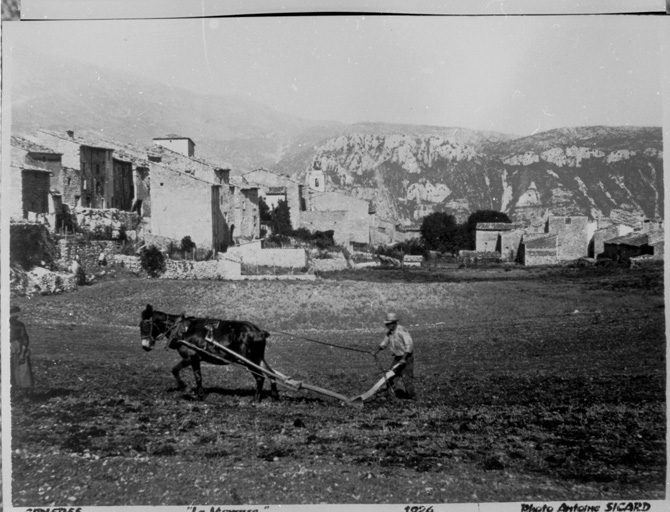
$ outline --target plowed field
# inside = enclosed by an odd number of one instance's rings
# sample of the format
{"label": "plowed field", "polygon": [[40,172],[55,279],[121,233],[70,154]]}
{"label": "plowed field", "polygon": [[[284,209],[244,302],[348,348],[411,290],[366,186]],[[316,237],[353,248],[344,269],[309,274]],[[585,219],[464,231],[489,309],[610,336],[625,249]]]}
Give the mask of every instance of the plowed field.
{"label": "plowed field", "polygon": [[[12,503],[16,506],[36,506],[327,503],[442,503],[461,502],[647,499],[664,499],[666,472],[666,349],[662,272],[658,270],[566,269],[529,271],[473,270],[437,273],[388,271],[330,275],[315,282],[182,282],[119,277],[68,294],[17,300],[29,333],[37,387],[32,394],[12,393]],[[174,384],[170,371],[179,355],[158,345],[151,354],[140,350],[138,316],[147,303],[166,312],[251,320],[272,333],[267,349],[267,362],[285,374],[352,397],[366,391],[380,378],[380,366],[371,355],[317,344],[312,339],[370,351],[381,341],[385,311],[396,311],[415,339],[416,401],[401,400],[384,391],[358,409],[312,393],[279,388],[283,399],[252,404],[254,380],[240,368],[203,366],[204,402],[187,393],[165,391]],[[381,368],[391,364],[388,352],[380,356]],[[183,376],[193,383],[189,368]]]}

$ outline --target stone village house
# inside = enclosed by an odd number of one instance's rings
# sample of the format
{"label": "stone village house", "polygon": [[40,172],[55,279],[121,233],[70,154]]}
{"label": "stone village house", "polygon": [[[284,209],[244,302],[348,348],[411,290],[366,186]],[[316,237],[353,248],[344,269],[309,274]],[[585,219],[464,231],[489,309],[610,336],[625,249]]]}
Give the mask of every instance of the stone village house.
{"label": "stone village house", "polygon": [[10,140],[10,152],[11,156],[10,173],[10,218],[14,220],[22,219],[35,220],[40,219],[53,229],[61,221],[62,211],[62,187],[60,183],[63,174],[61,160],[62,155],[50,149],[20,137],[12,136]]}
{"label": "stone village house", "polygon": [[73,208],[82,207],[105,209],[109,208],[128,209],[132,206],[134,194],[133,178],[131,169],[120,161],[113,162],[114,149],[99,142],[78,136],[72,130],[65,133],[49,130],[39,130],[33,135],[28,136],[32,141],[62,154],[63,177],[57,177],[63,198],[63,202]]}
{"label": "stone village house", "polygon": [[59,169],[54,162],[50,175],[52,188],[57,187],[62,193],[63,203],[70,208],[82,207],[113,208],[136,212],[144,218],[146,232],[179,240],[188,235],[199,247],[221,250],[241,239],[253,239],[259,236],[258,188],[241,178],[230,178],[230,169],[222,169],[194,157],[194,142],[188,137],[170,136],[157,138],[152,147],[143,147],[100,139],[95,140],[75,135],[72,131],[65,133],[47,130],[39,130],[26,141],[52,158],[61,160]]}
{"label": "stone village house", "polygon": [[[586,216],[549,216],[540,231],[531,226],[525,227],[511,224],[481,223],[477,225],[477,252],[500,251],[502,261],[517,261],[525,265],[549,265],[586,257],[605,257],[618,261],[626,261],[633,257],[648,254],[663,255],[663,230],[660,224],[630,213],[614,210],[609,218],[601,218],[591,223]],[[510,258],[516,249],[516,257]],[[506,241],[505,234],[509,234]]]}
{"label": "stone village house", "polygon": [[280,198],[288,202],[291,222],[294,229],[302,227],[314,232],[333,230],[335,240],[338,244],[347,245],[354,243],[380,245],[394,242],[395,224],[378,217],[369,201],[326,189],[327,179],[322,171],[316,163],[311,170],[307,172],[303,184],[291,177],[261,168],[244,174],[244,179],[259,186],[259,194],[263,197],[270,208],[274,207]]}

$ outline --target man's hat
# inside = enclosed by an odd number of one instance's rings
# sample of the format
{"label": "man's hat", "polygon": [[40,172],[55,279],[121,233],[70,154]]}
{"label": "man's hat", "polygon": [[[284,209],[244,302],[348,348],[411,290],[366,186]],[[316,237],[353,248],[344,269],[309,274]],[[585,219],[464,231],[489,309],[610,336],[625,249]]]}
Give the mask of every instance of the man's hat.
{"label": "man's hat", "polygon": [[385,321],[383,322],[386,324],[397,323],[397,317],[395,313],[388,313]]}

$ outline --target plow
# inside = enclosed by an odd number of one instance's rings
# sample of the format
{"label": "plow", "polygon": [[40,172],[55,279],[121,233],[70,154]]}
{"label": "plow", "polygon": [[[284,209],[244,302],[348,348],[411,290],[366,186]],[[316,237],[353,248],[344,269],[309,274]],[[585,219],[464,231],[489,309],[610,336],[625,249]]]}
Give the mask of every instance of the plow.
{"label": "plow", "polygon": [[[231,357],[233,363],[263,374],[263,375],[276,380],[277,383],[293,390],[307,390],[327,397],[336,399],[346,405],[357,407],[363,407],[364,403],[372,398],[377,392],[390,386],[389,380],[394,377],[401,364],[397,364],[385,372],[383,376],[369,389],[365,392],[359,395],[352,397],[348,397],[339,393],[299,380],[293,378],[275,370],[270,371],[254,363],[236,352],[217,342],[212,339],[207,339],[207,342],[217,349],[222,351]],[[205,353],[204,349],[184,340],[180,340],[181,343],[194,350]],[[227,362],[224,358],[215,355],[207,351],[208,356]]]}
{"label": "plow", "polygon": [[[183,359],[173,369],[173,374],[177,381],[178,388],[186,385],[179,377],[179,370],[193,364],[198,395],[202,398],[203,390],[199,366],[201,360],[215,364],[233,364],[246,368],[256,377],[257,386],[255,400],[260,400],[265,377],[271,379],[271,393],[276,394],[276,384],[294,390],[305,390],[337,400],[347,405],[360,407],[382,389],[393,389],[391,381],[404,367],[404,363],[396,363],[392,368],[385,370],[380,366],[375,353],[358,348],[334,344],[319,340],[302,337],[304,340],[332,347],[361,353],[374,356],[382,376],[370,389],[363,393],[352,397],[291,377],[271,368],[264,359],[265,339],[271,334],[249,322],[206,318],[187,317],[185,313],[174,315],[154,310],[151,305],[147,305],[141,316],[140,331],[142,347],[149,352],[157,340],[162,339],[166,341],[165,349],[171,348],[179,351]],[[181,347],[191,352],[180,351]],[[290,333],[281,333],[292,337]]]}

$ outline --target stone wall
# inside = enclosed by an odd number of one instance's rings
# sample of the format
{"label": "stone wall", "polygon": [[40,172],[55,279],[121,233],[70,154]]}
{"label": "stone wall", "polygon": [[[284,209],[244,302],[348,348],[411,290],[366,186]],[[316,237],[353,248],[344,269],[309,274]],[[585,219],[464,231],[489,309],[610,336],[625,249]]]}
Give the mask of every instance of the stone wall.
{"label": "stone wall", "polygon": [[153,235],[180,240],[186,236],[190,236],[193,242],[200,248],[213,248],[215,242],[224,240],[216,240],[217,236],[224,237],[221,233],[214,234],[214,222],[212,201],[213,197],[212,183],[201,180],[185,174],[173,171],[160,166],[153,166],[151,180],[151,200],[152,204],[151,231]]}
{"label": "stone wall", "polygon": [[23,170],[22,175],[22,196],[23,210],[38,213],[48,213],[49,209],[48,202],[50,190],[50,173],[42,170]]}
{"label": "stone wall", "polygon": [[[119,219],[121,218],[119,210],[115,209],[106,209],[84,208],[79,207],[74,209],[74,214],[77,225],[83,232],[93,232],[99,230],[109,233],[114,238],[118,238],[120,235],[121,228],[124,223]],[[127,212],[124,212],[123,219],[127,218]]]}
{"label": "stone wall", "polygon": [[310,211],[301,213],[301,227],[305,227],[311,231],[323,231],[334,230],[334,236],[335,242],[339,245],[347,245],[351,242],[363,243],[364,244],[370,243],[370,232],[369,217],[367,213],[363,219],[347,211],[330,211],[326,212]]}
{"label": "stone wall", "polygon": [[59,240],[60,256],[61,264],[67,267],[71,266],[75,256],[78,256],[81,265],[85,270],[89,271],[98,265],[98,258],[101,252],[105,253],[108,264],[112,262],[118,251],[116,242],[104,240],[84,240],[78,237],[67,237]]}
{"label": "stone wall", "polygon": [[520,247],[520,258],[523,264],[528,266],[537,265],[558,264],[557,242],[558,234],[544,234],[526,234]]}
{"label": "stone wall", "polygon": [[549,233],[557,235],[557,257],[559,261],[568,261],[588,256],[588,246],[589,242],[588,231],[588,217],[584,216],[575,216],[571,217],[549,217],[547,231]]}
{"label": "stone wall", "polygon": [[393,222],[382,219],[375,215],[371,217],[369,238],[370,236],[370,242],[373,246],[393,244],[396,240],[395,224]]}
{"label": "stone wall", "polygon": [[[166,258],[166,271],[158,278],[167,279],[186,279],[209,280],[237,280],[241,279],[241,263],[228,259],[222,258],[217,260],[202,261],[198,262],[190,261],[177,261]],[[139,257],[135,256],[116,255],[113,259],[113,264],[124,268],[132,272],[141,272],[142,270]]]}
{"label": "stone wall", "polygon": [[309,263],[311,271],[334,271],[343,270],[349,268],[346,258],[340,253],[333,253],[331,258],[312,258]]}
{"label": "stone wall", "polygon": [[68,205],[71,209],[80,205],[81,200],[82,182],[81,173],[79,170],[63,166],[62,171],[62,199],[63,203]]}
{"label": "stone wall", "polygon": [[208,280],[237,279],[241,279],[241,263],[226,259],[219,259],[199,262],[166,260],[166,271],[159,277],[165,279],[191,279]]}
{"label": "stone wall", "polygon": [[111,263],[115,266],[118,266],[124,268],[128,271],[138,273],[142,271],[140,260],[139,256],[133,256],[117,254],[112,257]]}
{"label": "stone wall", "polygon": [[10,205],[10,219],[24,219],[22,184],[22,172],[20,168],[12,166],[10,169],[9,180],[9,187],[5,187],[3,190],[3,200],[8,200]]}
{"label": "stone wall", "polygon": [[238,247],[229,248],[226,254],[233,256],[239,256],[242,263],[246,265],[269,266],[284,268],[300,269],[307,266],[307,258],[305,249],[282,249],[278,248],[270,249],[262,249],[251,251],[247,250],[239,251],[243,246]]}
{"label": "stone wall", "polygon": [[555,248],[550,248],[546,249],[526,249],[524,255],[524,265],[528,266],[543,265],[555,265],[557,262],[557,253]]}
{"label": "stone wall", "polygon": [[500,232],[498,231],[493,231],[477,229],[476,234],[476,251],[480,252],[484,252],[497,251]]}
{"label": "stone wall", "polygon": [[502,261],[516,261],[521,243],[524,233],[523,229],[516,229],[509,231],[505,231],[501,233],[501,244],[500,250]]}
{"label": "stone wall", "polygon": [[40,267],[37,267],[26,273],[36,287],[36,291],[42,295],[58,294],[76,289],[76,276],[70,273],[54,272],[48,270]]}

